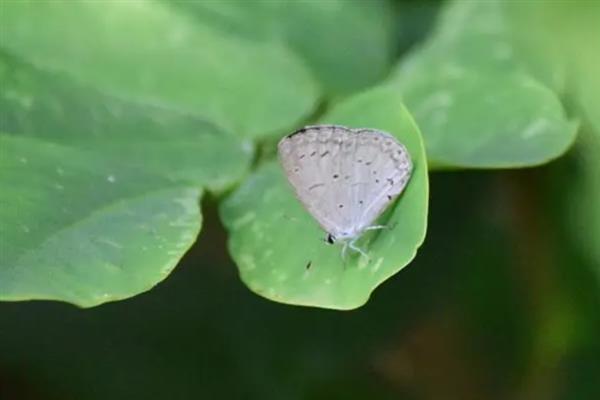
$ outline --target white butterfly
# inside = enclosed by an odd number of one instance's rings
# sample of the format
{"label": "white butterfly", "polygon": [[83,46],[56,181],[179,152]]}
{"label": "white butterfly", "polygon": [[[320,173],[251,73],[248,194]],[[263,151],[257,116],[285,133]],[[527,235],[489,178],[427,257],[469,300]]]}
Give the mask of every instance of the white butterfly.
{"label": "white butterfly", "polygon": [[405,147],[394,137],[387,133],[372,129],[353,129],[337,125],[318,125],[305,127],[282,139],[278,145],[279,157],[288,179],[300,201],[327,233],[327,242],[332,244],[337,241],[343,242],[342,258],[349,248],[366,256],[365,252],[354,244],[365,231],[384,228],[380,225],[372,225],[376,218],[402,193],[408,182],[412,169],[411,159]]}

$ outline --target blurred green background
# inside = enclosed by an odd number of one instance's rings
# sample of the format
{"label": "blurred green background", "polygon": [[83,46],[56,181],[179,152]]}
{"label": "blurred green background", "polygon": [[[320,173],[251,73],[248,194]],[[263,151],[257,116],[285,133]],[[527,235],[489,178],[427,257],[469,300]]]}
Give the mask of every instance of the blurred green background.
{"label": "blurred green background", "polygon": [[[165,109],[129,108],[130,97],[150,95],[123,77],[136,75],[135,67],[113,79],[105,72],[112,64],[71,67],[72,60],[112,60],[130,52],[124,32],[107,29],[86,37],[88,49],[82,50],[76,36],[54,48],[57,38],[22,34],[43,21],[60,27],[62,15],[46,15],[31,1],[29,11],[8,8],[19,0],[2,0],[0,8],[0,39],[3,102],[0,113],[3,131],[43,127],[61,134],[60,143],[76,143],[75,148],[108,148],[113,158],[89,161],[95,171],[122,162],[151,164],[151,171],[167,170],[166,180],[186,179],[207,190],[201,201],[203,231],[167,279],[151,290],[131,298],[84,310],[58,301],[0,303],[0,399],[272,399],[447,399],[584,400],[600,398],[600,93],[597,71],[600,67],[600,12],[595,1],[467,1],[448,3],[433,1],[321,1],[291,2],[290,20],[279,18],[279,1],[164,1],[207,31],[217,26],[225,39],[214,33],[214,48],[195,43],[202,57],[174,52],[209,76],[215,69],[206,59],[222,57],[238,62],[232,71],[207,82],[207,93],[186,97],[166,84],[158,90],[174,103]],[[246,143],[229,137],[215,142],[210,134],[194,145],[194,128],[219,132],[221,128],[252,139],[258,150],[254,165],[271,157],[274,140],[299,121],[312,120],[337,101],[383,81],[400,85],[433,155],[427,237],[412,264],[375,290],[366,306],[346,312],[283,305],[261,298],[244,287],[227,247],[228,234],[218,216],[221,202],[242,180],[250,163]],[[474,92],[512,82],[502,75],[517,64],[507,61],[497,65],[479,55],[479,46],[460,47],[477,36],[469,28],[496,24],[500,9],[512,23],[503,32],[522,46],[527,73],[543,84],[545,98],[555,96],[578,129],[571,148],[566,118],[555,116],[564,129],[547,134],[551,139],[514,158],[496,159],[504,142],[517,149],[511,138],[470,154],[466,133],[463,147],[440,134],[431,120],[417,112],[420,94],[436,71],[414,76],[407,66],[411,59],[428,67],[456,58],[488,86],[473,84]],[[15,112],[11,102],[21,90],[29,90],[49,104],[47,113]],[[133,151],[143,140],[133,134],[118,151],[96,132],[118,135],[123,131],[138,131],[165,145]],[[497,110],[502,117],[513,103],[517,112],[531,105],[518,92]],[[220,79],[242,85],[245,96],[221,96]],[[286,48],[255,45],[275,32],[285,38]],[[451,126],[476,130],[486,123],[479,114]],[[338,66],[363,54],[364,49],[372,50],[366,69],[360,63],[346,69]],[[195,69],[173,69],[167,61],[158,71],[167,75],[194,76]],[[9,201],[0,203],[1,233],[8,232]],[[118,83],[124,87],[117,108],[104,108]],[[171,113],[209,104],[202,118]],[[273,74],[273,82],[253,105],[251,93]],[[0,195],[10,193],[14,170],[5,169]],[[157,178],[146,181],[132,171],[131,182],[145,182],[152,188],[166,184]],[[77,112],[55,112],[52,107],[55,96]],[[0,264],[7,275],[0,288],[11,296],[10,266]],[[462,12],[483,6],[484,14],[472,14],[453,29]],[[229,35],[244,37],[248,46],[239,49],[229,43]],[[186,139],[174,144],[163,131],[181,131]],[[132,6],[131,15],[119,14],[125,27],[129,19],[145,22]],[[42,70],[51,64],[50,72],[68,70],[66,83]],[[9,259],[11,241],[0,242],[0,257]],[[19,65],[31,62],[39,70],[29,77]],[[225,149],[227,162],[211,154],[217,144]],[[561,157],[536,168],[486,170],[482,168],[533,166]],[[123,48],[101,45],[114,40],[123,36]],[[277,65],[242,74],[268,60]],[[79,136],[89,117],[92,136]],[[467,112],[482,101],[476,97],[465,104]],[[118,123],[106,122],[119,113],[129,114]],[[88,92],[89,82],[96,82],[100,94]],[[296,57],[302,58],[310,68],[297,68]],[[229,120],[222,110],[238,110]],[[438,21],[446,9],[446,27]],[[114,299],[132,295],[129,288]],[[98,103],[90,112],[82,105]],[[145,280],[133,290],[147,289]],[[44,210],[53,221],[54,209]],[[12,156],[3,148],[0,158]],[[179,195],[179,185],[170,193]]]}

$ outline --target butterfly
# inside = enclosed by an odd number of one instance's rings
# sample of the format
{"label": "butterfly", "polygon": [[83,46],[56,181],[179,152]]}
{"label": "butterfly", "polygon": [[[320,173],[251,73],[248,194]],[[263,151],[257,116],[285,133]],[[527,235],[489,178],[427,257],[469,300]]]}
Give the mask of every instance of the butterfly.
{"label": "butterfly", "polygon": [[354,129],[339,125],[315,125],[302,128],[283,138],[278,145],[278,156],[287,178],[297,197],[309,213],[327,233],[326,241],[331,244],[338,242],[343,243],[342,258],[344,258],[348,248],[365,256],[367,252],[356,246],[356,242],[365,231],[385,228],[385,225],[372,225],[383,212],[404,190],[410,178],[413,167],[410,156],[405,146],[389,133],[373,129],[364,128]]}

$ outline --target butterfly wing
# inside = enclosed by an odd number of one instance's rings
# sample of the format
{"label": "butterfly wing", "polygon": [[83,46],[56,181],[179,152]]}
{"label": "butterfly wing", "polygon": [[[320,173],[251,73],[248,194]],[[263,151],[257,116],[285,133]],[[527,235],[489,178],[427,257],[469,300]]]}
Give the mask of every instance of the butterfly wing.
{"label": "butterfly wing", "polygon": [[357,129],[356,133],[359,138],[359,142],[354,156],[355,174],[360,185],[357,185],[358,199],[361,209],[356,223],[360,231],[372,224],[375,219],[402,193],[410,178],[412,170],[412,163],[407,150],[396,138],[384,132],[370,129]]}
{"label": "butterfly wing", "polygon": [[308,126],[281,140],[278,147],[279,156],[289,181],[303,205],[326,231],[337,237],[351,237],[359,234],[376,219],[386,206],[402,192],[409,178],[411,166],[406,149],[391,136],[382,132],[368,129],[353,130],[342,126],[333,125]]}
{"label": "butterfly wing", "polygon": [[339,202],[349,194],[348,189],[339,184],[341,165],[343,158],[341,154],[342,142],[350,138],[351,132],[346,128],[339,126],[325,125],[304,128],[281,140],[278,147],[279,157],[287,176],[288,180],[294,189],[298,198],[309,212],[326,231],[336,236],[352,224],[351,213],[349,209],[344,210],[344,204]]}

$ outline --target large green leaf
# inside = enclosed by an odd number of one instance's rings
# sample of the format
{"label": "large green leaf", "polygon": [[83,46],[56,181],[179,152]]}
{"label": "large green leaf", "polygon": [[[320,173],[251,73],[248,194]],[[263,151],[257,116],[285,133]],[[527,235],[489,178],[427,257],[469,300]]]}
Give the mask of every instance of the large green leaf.
{"label": "large green leaf", "polygon": [[222,219],[230,233],[230,250],[238,266],[242,279],[252,291],[273,300],[286,303],[338,309],[357,308],[366,302],[370,294],[378,285],[401,269],[411,261],[424,239],[426,228],[428,193],[427,165],[419,131],[394,88],[383,87],[355,96],[340,104],[323,118],[323,122],[381,129],[392,133],[407,146],[414,163],[413,175],[404,193],[381,221],[389,226],[389,230],[366,234],[360,243],[369,253],[369,258],[354,255],[345,261],[341,258],[339,246],[329,246],[323,242],[324,233],[295,198],[278,164],[272,161],[264,165],[221,206]]}
{"label": "large green leaf", "polygon": [[225,32],[239,36],[266,39],[283,39],[306,62],[326,93],[335,96],[344,95],[373,84],[384,77],[390,66],[393,53],[392,33],[394,10],[388,0],[371,0],[367,2],[360,0],[297,1],[247,0],[207,1],[192,2],[184,0],[165,0],[192,12],[203,23]]}
{"label": "large green leaf", "polygon": [[196,238],[201,220],[199,206],[201,187],[221,191],[236,183],[249,168],[252,152],[250,144],[196,117],[162,107],[146,105],[105,95],[50,73],[41,72],[5,54],[0,59],[0,131],[4,133],[0,147],[0,300],[51,299],[67,301],[82,306],[90,306],[135,295],[151,287],[166,277]]}
{"label": "large green leaf", "polygon": [[146,105],[109,96],[73,83],[56,75],[42,72],[28,66],[8,56],[0,56],[0,81],[2,88],[0,95],[0,130],[8,133],[40,137],[45,140],[101,154],[103,158],[127,163],[176,180],[183,180],[214,190],[222,190],[237,182],[249,167],[252,155],[251,145],[203,120],[185,113],[177,112],[163,107]]}
{"label": "large green leaf", "polygon": [[198,189],[174,184],[163,178],[132,169],[112,161],[106,161],[85,152],[31,138],[18,137],[1,134],[0,139],[0,281],[0,300],[52,299],[66,301],[82,306],[90,306],[132,296],[148,289],[166,277],[195,240],[200,228],[200,216],[198,204],[200,193]]}
{"label": "large green leaf", "polygon": [[3,0],[0,16],[0,46],[19,55],[43,69],[63,72],[105,91],[152,103],[158,103],[204,116],[240,134],[252,136],[261,136],[288,128],[304,118],[313,109],[318,95],[316,86],[307,69],[295,55],[277,40],[247,40],[217,31],[204,24],[199,24],[179,9],[159,0],[127,1],[11,1]]}
{"label": "large green leaf", "polygon": [[[537,78],[544,76],[546,81],[560,81],[561,68],[542,71],[531,66],[528,59],[521,58],[507,31],[507,23],[500,4],[496,1],[482,2],[453,1],[449,3],[442,13],[436,30],[422,47],[418,48],[401,62],[392,81],[403,95],[406,103],[418,122],[424,136],[429,159],[433,166],[491,168],[528,166],[546,162],[564,153],[575,139],[576,124],[569,121],[557,95]],[[560,86],[560,82],[552,82],[553,86]]]}

